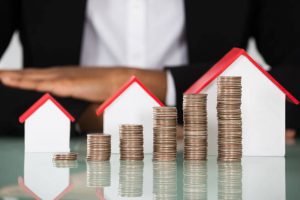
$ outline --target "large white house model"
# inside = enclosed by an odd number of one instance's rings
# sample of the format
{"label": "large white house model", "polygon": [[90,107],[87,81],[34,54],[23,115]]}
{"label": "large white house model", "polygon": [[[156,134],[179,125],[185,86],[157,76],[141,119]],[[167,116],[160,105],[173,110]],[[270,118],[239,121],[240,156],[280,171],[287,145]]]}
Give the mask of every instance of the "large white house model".
{"label": "large white house model", "polygon": [[153,124],[153,107],[163,106],[163,103],[148,90],[137,78],[133,76],[111,97],[106,100],[97,110],[96,113],[98,116],[103,112],[103,125],[104,133],[112,134],[112,139],[111,143],[112,149],[112,153],[119,153],[119,125],[124,124],[139,124],[143,125],[144,133],[144,153],[152,153],[153,145],[153,136],[152,132]]}
{"label": "large white house model", "polygon": [[48,93],[44,95],[35,103],[23,114],[20,116],[19,120],[21,123],[25,123],[25,152],[70,152],[70,121],[75,121],[73,117]]}
{"label": "large white house model", "polygon": [[242,126],[243,133],[242,137],[243,151],[244,156],[285,156],[285,106],[286,96],[293,104],[299,104],[298,100],[282,86],[267,72],[252,59],[243,49],[234,48],[228,53],[188,89],[185,93],[204,93],[208,94],[207,106],[208,112],[208,155],[217,155],[217,139],[218,129],[217,112],[216,108],[217,104],[217,78],[220,76],[242,76]]}

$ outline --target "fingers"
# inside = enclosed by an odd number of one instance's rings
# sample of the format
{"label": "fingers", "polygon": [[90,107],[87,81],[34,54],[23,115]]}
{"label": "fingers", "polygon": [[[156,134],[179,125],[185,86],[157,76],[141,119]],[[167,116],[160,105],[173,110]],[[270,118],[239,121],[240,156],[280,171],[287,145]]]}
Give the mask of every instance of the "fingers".
{"label": "fingers", "polygon": [[62,75],[61,74],[59,71],[49,68],[51,69],[34,69],[16,70],[1,70],[0,73],[0,80],[5,79],[3,78],[21,79],[19,78],[25,79],[40,80],[44,80],[49,79],[47,80],[53,79]]}

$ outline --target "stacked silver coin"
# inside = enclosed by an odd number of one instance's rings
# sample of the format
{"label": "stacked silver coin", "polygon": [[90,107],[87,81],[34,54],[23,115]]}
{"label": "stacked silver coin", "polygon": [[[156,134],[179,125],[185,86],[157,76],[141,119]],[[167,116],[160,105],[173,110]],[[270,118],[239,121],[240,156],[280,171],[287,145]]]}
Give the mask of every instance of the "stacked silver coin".
{"label": "stacked silver coin", "polygon": [[98,187],[102,188],[105,187],[109,187],[111,184],[111,170],[110,161],[87,161],[87,187]]}
{"label": "stacked silver coin", "polygon": [[120,137],[120,159],[123,160],[142,160],[144,159],[143,140],[143,127],[142,125],[128,124],[122,124],[124,125],[120,125],[119,129]]}
{"label": "stacked silver coin", "polygon": [[207,94],[185,94],[183,98],[183,109],[184,131],[184,160],[206,160],[207,156]]}
{"label": "stacked silver coin", "polygon": [[53,161],[68,161],[77,160],[78,153],[70,152],[66,152],[62,153],[57,153],[53,154]]}
{"label": "stacked silver coin", "polygon": [[143,176],[144,162],[141,160],[121,160],[120,163],[119,185],[119,195],[122,197],[141,197],[143,193]]}
{"label": "stacked silver coin", "polygon": [[243,199],[242,190],[243,190],[242,185],[242,166],[240,162],[218,162],[218,199],[221,200],[234,200],[241,200]]}
{"label": "stacked silver coin", "polygon": [[89,134],[87,134],[87,157],[86,157],[88,161],[105,161],[110,160],[111,152],[111,136],[107,134],[93,133]]}
{"label": "stacked silver coin", "polygon": [[207,162],[205,161],[189,160],[188,161],[184,161],[183,168],[183,175],[184,173],[183,181],[184,185],[183,194],[183,200],[206,200],[207,198]]}
{"label": "stacked silver coin", "polygon": [[153,138],[154,136],[153,143],[153,160],[160,161],[172,161],[176,160],[177,148],[176,134],[177,118],[177,111],[176,107],[154,107],[154,111]]}
{"label": "stacked silver coin", "polygon": [[153,164],[153,199],[156,200],[177,200],[177,168],[176,161],[167,161],[169,162],[163,161],[154,161]]}
{"label": "stacked silver coin", "polygon": [[218,160],[231,162],[232,161],[240,161],[242,156],[242,128],[241,105],[242,88],[241,81],[241,77],[220,77],[217,82],[218,86],[217,102],[218,124]]}

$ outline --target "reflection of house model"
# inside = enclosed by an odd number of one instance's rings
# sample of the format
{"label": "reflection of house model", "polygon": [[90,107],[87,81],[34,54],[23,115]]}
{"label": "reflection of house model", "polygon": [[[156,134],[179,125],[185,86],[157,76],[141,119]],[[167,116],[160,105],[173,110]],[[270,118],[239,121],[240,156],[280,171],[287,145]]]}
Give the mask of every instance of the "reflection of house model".
{"label": "reflection of house model", "polygon": [[45,94],[24,113],[24,114],[20,116],[19,121],[23,124],[25,121],[25,152],[69,152],[70,134],[70,121],[74,122],[74,119],[53,97],[48,94]]}
{"label": "reflection of house model", "polygon": [[285,156],[285,101],[286,97],[296,105],[300,102],[294,97],[283,87],[268,73],[260,66],[242,49],[234,48],[218,62],[206,73],[189,88],[185,93],[204,93],[208,94],[208,151],[209,155],[217,155],[217,140],[218,126],[216,104],[217,106],[217,78],[220,76],[242,76],[242,106],[243,138],[242,142],[243,146],[243,155],[248,156]]}
{"label": "reflection of house model", "polygon": [[122,86],[113,96],[108,99],[98,108],[96,113],[99,115],[104,112],[103,117],[103,125],[104,133],[112,134],[112,153],[119,153],[119,125],[124,124],[142,124],[144,129],[144,153],[152,153],[153,145],[153,136],[152,131],[153,123],[153,107],[162,106],[162,102],[151,93],[136,77],[132,77],[129,81]]}
{"label": "reflection of house model", "polygon": [[70,168],[57,168],[53,166],[52,157],[52,153],[25,153],[24,160],[24,180],[21,176],[18,180],[19,185],[22,189],[25,192],[31,196],[35,199],[39,200],[43,199],[44,200],[62,199],[74,186],[73,184],[70,184]]}

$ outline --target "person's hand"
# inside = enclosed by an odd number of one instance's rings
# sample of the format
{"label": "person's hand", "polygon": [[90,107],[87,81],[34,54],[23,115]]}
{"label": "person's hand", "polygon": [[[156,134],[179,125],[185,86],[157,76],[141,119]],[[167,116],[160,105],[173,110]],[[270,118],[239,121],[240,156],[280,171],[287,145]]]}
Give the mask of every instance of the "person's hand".
{"label": "person's hand", "polygon": [[71,97],[85,100],[93,102],[98,102],[103,101],[110,96],[125,82],[133,75],[136,75],[152,91],[161,99],[164,100],[166,91],[166,82],[165,73],[161,71],[146,70],[142,70],[131,68],[123,68],[119,67],[113,68],[105,68],[91,67],[87,68],[83,67],[51,67],[53,68],[43,69],[7,70],[0,70],[0,81],[5,85],[11,87],[28,90],[33,90],[43,92],[49,92],[55,95],[63,97]]}

